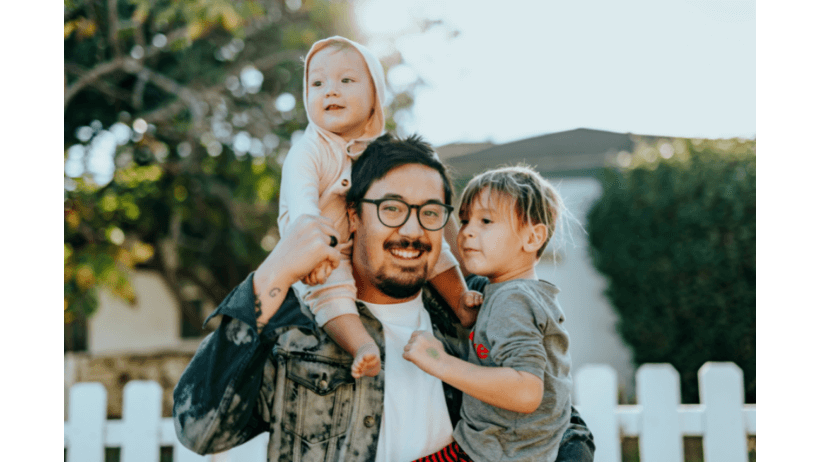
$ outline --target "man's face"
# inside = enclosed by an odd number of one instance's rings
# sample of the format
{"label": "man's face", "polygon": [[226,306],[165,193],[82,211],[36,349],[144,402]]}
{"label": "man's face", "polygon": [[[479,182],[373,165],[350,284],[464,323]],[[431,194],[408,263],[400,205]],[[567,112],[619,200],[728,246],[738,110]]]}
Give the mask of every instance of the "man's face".
{"label": "man's face", "polygon": [[[408,220],[399,228],[391,228],[382,224],[377,215],[377,205],[362,202],[360,215],[353,209],[349,209],[351,232],[354,232],[352,264],[356,281],[358,298],[367,302],[386,304],[406,301],[417,295],[439,257],[443,230],[429,231],[421,227],[417,217],[418,209],[412,209]],[[432,201],[444,202],[444,187],[442,177],[435,169],[419,164],[407,164],[393,169],[383,178],[373,183],[365,195],[364,199],[398,198],[412,205],[419,205]]]}

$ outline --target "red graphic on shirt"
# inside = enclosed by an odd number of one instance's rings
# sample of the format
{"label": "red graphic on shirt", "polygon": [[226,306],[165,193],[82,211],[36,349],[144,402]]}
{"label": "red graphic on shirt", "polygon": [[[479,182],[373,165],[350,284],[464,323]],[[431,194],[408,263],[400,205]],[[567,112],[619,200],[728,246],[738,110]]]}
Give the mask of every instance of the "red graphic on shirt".
{"label": "red graphic on shirt", "polygon": [[484,359],[488,357],[489,350],[482,344],[475,345],[474,341],[474,332],[471,332],[469,336],[474,348],[476,351],[477,355],[480,359]]}

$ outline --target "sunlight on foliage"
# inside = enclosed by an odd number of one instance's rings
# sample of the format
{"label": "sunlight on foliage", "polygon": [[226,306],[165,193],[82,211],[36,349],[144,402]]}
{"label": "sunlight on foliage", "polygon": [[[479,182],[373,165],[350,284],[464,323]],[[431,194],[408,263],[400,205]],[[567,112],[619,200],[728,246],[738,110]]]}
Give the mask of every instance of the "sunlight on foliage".
{"label": "sunlight on foliage", "polygon": [[[328,0],[118,0],[111,2],[73,0],[65,2],[64,39],[65,83],[64,120],[64,314],[66,323],[87,319],[97,307],[99,290],[105,290],[132,304],[137,296],[129,282],[132,270],[151,270],[160,274],[180,302],[181,315],[194,325],[201,324],[201,315],[180,291],[183,286],[196,286],[203,297],[216,304],[264,259],[278,238],[276,223],[282,162],[296,135],[308,124],[302,100],[302,58],[315,40],[333,35],[357,36],[348,26],[348,3]],[[412,105],[412,83],[394,94],[387,115]],[[403,63],[399,53],[384,59],[385,68]],[[388,117],[387,128],[395,128],[395,121]]]}

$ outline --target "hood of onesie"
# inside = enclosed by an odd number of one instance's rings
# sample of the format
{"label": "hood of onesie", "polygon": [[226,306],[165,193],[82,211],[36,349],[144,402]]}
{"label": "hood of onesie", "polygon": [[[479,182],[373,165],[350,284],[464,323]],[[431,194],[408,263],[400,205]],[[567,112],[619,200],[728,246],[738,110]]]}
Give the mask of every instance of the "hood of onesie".
{"label": "hood of onesie", "polygon": [[[310,62],[314,54],[333,43],[342,42],[352,46],[363,56],[375,88],[374,111],[367,123],[365,134],[357,141],[369,141],[376,138],[382,134],[384,130],[385,121],[383,105],[385,90],[385,83],[384,70],[380,62],[372,52],[362,45],[340,36],[334,36],[315,42],[311,47],[305,59],[305,67],[303,81],[303,101],[309,122],[317,131],[326,137],[344,142],[340,137],[316,125],[309,115],[307,94],[308,86],[308,75]],[[350,144],[358,140],[351,140]]]}

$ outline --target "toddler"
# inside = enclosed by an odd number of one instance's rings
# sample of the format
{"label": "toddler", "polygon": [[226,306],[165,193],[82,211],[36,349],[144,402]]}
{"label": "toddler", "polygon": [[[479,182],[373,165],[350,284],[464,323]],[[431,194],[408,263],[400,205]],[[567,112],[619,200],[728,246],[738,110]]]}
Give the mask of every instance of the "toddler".
{"label": "toddler", "polygon": [[537,278],[535,267],[555,230],[562,203],[554,188],[534,170],[519,166],[488,171],[472,179],[466,187],[461,200],[459,215],[462,225],[458,235],[458,246],[466,271],[490,279],[484,290],[484,301],[470,336],[471,347],[466,361],[447,354],[436,337],[420,331],[414,332],[405,348],[404,357],[425,371],[464,392],[460,416],[453,435],[455,441],[437,453],[418,460],[555,461],[562,436],[569,425],[571,409],[571,388],[569,338],[564,325],[564,315],[556,300],[557,287]]}
{"label": "toddler", "polygon": [[[356,377],[377,375],[381,368],[380,353],[376,344],[359,319],[355,303],[356,291],[349,259],[351,245],[345,198],[350,182],[351,165],[369,143],[384,132],[384,71],[379,61],[366,47],[342,37],[336,36],[315,42],[305,58],[303,99],[309,120],[305,133],[291,148],[284,163],[281,183],[278,225],[283,236],[289,232],[288,226],[301,214],[320,215],[330,219],[342,238],[337,242],[331,237],[330,245],[338,245],[344,258],[335,270],[328,261],[321,264],[297,286],[317,322],[334,341],[354,357],[350,372]],[[476,313],[472,308],[481,302],[480,294],[468,290],[447,243],[443,242],[441,256],[432,271],[430,281],[457,314],[461,323],[467,327],[474,322]]]}

